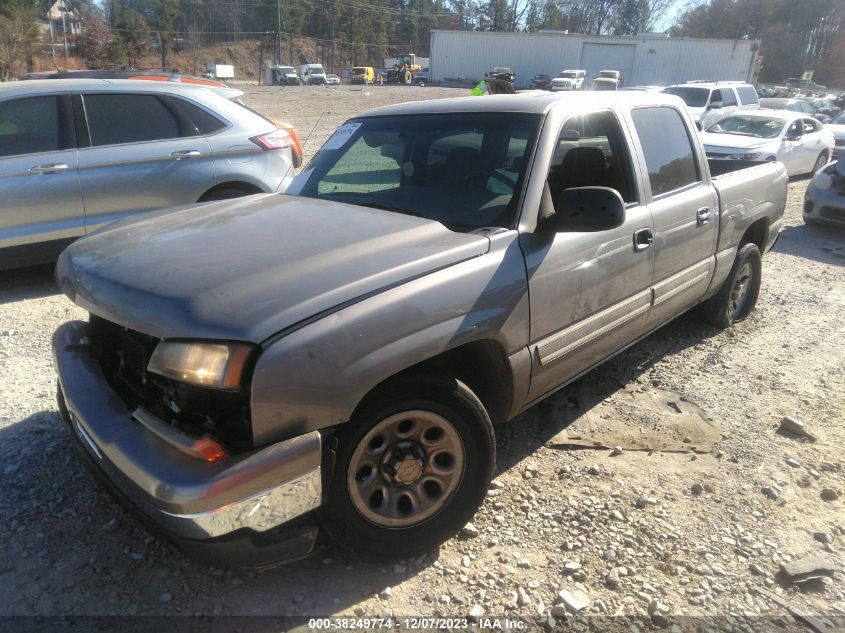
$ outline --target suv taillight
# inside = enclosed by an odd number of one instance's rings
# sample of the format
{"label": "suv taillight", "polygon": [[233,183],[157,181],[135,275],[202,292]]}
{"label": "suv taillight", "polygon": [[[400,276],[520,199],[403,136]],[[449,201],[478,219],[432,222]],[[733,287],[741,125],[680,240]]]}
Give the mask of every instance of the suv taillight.
{"label": "suv taillight", "polygon": [[268,151],[285,149],[292,147],[292,140],[288,132],[282,129],[277,129],[268,133],[250,138],[251,141],[263,149]]}

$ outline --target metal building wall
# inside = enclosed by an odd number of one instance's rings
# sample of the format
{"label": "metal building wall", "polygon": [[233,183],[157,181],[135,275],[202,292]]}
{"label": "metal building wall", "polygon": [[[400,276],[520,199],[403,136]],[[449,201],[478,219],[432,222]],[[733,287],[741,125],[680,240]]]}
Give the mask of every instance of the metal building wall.
{"label": "metal building wall", "polygon": [[712,40],[650,36],[592,36],[563,34],[558,32],[512,33],[433,30],[431,34],[431,72],[433,82],[444,82],[448,80],[477,80],[495,66],[510,66],[517,75],[517,87],[525,87],[534,74],[543,73],[553,76],[565,68],[582,69],[582,52],[584,43],[636,45],[633,69],[625,79],[625,85],[666,85],[697,79],[750,81],[760,42],[740,40]]}

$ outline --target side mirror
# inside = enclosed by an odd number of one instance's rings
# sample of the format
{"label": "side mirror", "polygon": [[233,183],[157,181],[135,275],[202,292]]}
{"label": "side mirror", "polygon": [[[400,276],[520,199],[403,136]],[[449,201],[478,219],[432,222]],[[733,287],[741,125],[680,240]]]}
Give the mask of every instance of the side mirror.
{"label": "side mirror", "polygon": [[695,121],[695,126],[698,132],[703,131],[703,127],[700,121]]}
{"label": "side mirror", "polygon": [[607,187],[590,186],[565,189],[559,195],[555,212],[541,223],[541,230],[553,232],[596,232],[616,228],[622,225],[625,219],[624,201],[617,190]]}
{"label": "side mirror", "polygon": [[713,102],[708,106],[707,110],[717,110],[722,108],[723,106],[723,102],[719,101],[715,101],[717,102]]}

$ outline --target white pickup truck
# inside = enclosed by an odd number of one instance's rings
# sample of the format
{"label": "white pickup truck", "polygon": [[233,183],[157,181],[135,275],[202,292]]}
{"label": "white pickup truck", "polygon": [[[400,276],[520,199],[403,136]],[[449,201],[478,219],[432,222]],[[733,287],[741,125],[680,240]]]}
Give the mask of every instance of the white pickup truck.
{"label": "white pickup truck", "polygon": [[713,175],[687,109],[677,96],[635,92],[558,94],[535,93],[417,102],[374,110],[342,125],[290,186],[287,193],[216,202],[109,227],[68,247],[57,264],[57,280],[68,297],[91,312],[90,321],[65,323],[53,337],[61,409],[82,458],[126,504],[191,551],[208,550],[216,563],[259,565],[308,553],[320,525],[342,544],[381,558],[411,556],[432,547],[461,529],[484,499],[495,462],[495,427],[696,305],[720,328],[745,318],[755,306],[761,281],[761,257],[776,242],[788,189],[783,164],[730,162],[738,171]]}

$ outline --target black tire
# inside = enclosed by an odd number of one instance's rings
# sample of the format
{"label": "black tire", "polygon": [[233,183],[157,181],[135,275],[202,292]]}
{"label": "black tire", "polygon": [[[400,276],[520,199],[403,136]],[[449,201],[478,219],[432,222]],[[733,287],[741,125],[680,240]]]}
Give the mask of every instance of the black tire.
{"label": "black tire", "polygon": [[238,198],[243,196],[252,195],[252,193],[243,191],[243,190],[232,188],[223,188],[210,191],[204,194],[197,202],[203,202],[223,200]]}
{"label": "black tire", "polygon": [[[760,251],[756,244],[750,243],[745,243],[740,246],[730,273],[717,294],[703,303],[701,307],[702,314],[707,321],[718,328],[726,328],[746,318],[754,308],[758,299],[761,282],[762,262]],[[744,282],[744,291],[740,285]],[[737,297],[741,293],[741,300]]]}
{"label": "black tire", "polygon": [[[471,518],[483,501],[492,476],[495,459],[495,440],[490,418],[482,403],[466,385],[457,380],[418,375],[394,381],[363,403],[350,421],[339,427],[334,455],[327,455],[327,460],[334,458],[334,471],[327,487],[327,502],[320,511],[320,522],[327,533],[343,547],[365,556],[379,559],[404,558],[427,552],[458,532]],[[373,439],[365,440],[367,436],[389,420],[406,411],[422,411],[447,420],[459,437],[463,452],[462,474],[454,489],[433,503],[440,505],[434,514],[408,526],[392,527],[377,523],[365,517],[354,502],[352,488],[359,480],[357,475],[349,479],[350,463],[360,445],[364,452],[372,446]],[[395,494],[397,508],[404,492],[411,487],[386,484],[383,466],[371,473],[376,486],[389,489],[388,498]],[[390,449],[398,444],[385,444],[382,457],[367,458],[377,462],[397,454]],[[423,490],[428,464],[418,480],[418,489]],[[390,506],[386,498],[382,505]]]}
{"label": "black tire", "polygon": [[813,176],[828,163],[828,155],[826,151],[822,151],[817,158],[813,168],[809,175]]}

